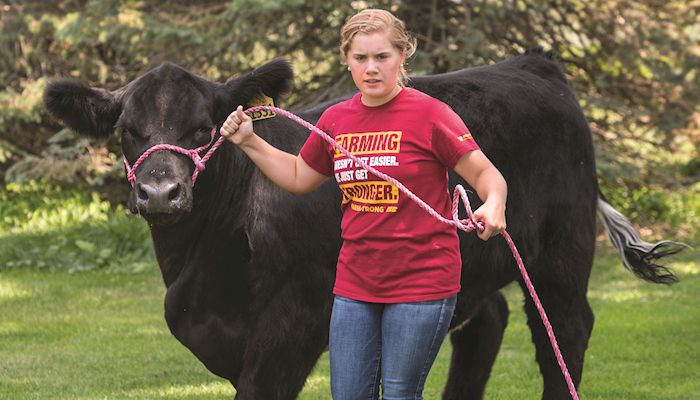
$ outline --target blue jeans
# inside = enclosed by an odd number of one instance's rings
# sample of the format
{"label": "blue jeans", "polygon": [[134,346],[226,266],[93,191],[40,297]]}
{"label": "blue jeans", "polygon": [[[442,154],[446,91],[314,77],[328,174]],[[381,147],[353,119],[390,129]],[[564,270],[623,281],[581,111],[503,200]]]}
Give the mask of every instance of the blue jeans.
{"label": "blue jeans", "polygon": [[333,400],[346,400],[355,399],[370,400],[379,399],[379,390],[381,381],[382,398],[386,400],[421,399],[426,378],[447,332],[456,303],[456,295],[443,300],[393,304],[369,303],[336,296],[334,301],[330,326],[330,357],[331,389]]}

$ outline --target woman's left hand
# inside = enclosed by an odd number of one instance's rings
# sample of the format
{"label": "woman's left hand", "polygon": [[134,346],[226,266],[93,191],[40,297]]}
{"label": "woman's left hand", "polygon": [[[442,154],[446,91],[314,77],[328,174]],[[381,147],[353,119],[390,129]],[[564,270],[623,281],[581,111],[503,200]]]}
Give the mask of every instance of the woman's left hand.
{"label": "woman's left hand", "polygon": [[474,222],[481,222],[484,227],[484,231],[477,231],[478,237],[484,241],[503,232],[506,228],[505,207],[505,202],[495,200],[487,201],[473,213]]}
{"label": "woman's left hand", "polygon": [[473,213],[473,222],[481,222],[484,227],[483,231],[476,232],[481,240],[486,240],[504,231],[506,227],[506,220],[505,216],[507,193],[507,185],[502,175],[480,150],[475,150],[467,153],[461,157],[454,169],[462,177],[476,190],[480,198],[485,200],[484,204]]}

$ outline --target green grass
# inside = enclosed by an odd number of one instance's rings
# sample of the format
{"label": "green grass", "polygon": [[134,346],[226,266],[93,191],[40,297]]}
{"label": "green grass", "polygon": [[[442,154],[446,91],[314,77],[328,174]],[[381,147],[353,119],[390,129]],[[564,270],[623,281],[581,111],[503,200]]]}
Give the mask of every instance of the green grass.
{"label": "green grass", "polygon": [[[171,336],[164,322],[162,306],[164,290],[159,272],[153,267],[141,273],[116,273],[106,270],[73,273],[32,269],[14,269],[0,271],[0,399],[212,399],[231,398],[235,392],[228,383],[211,374],[182,346]],[[590,297],[597,319],[587,355],[584,380],[579,392],[582,399],[697,399],[700,388],[700,310],[697,300],[700,293],[700,266],[687,261],[673,264],[683,280],[673,287],[656,286],[639,281],[623,270],[609,250],[605,250],[595,266],[591,284]],[[538,399],[542,385],[521,306],[523,296],[513,285],[505,290],[512,310],[509,326],[487,390],[486,399]],[[328,399],[328,360],[325,354],[308,380],[300,399]],[[426,399],[438,398],[445,380],[450,346],[445,343],[426,387]]]}
{"label": "green grass", "polygon": [[[40,184],[0,187],[0,399],[213,399],[232,398],[235,392],[229,383],[208,372],[194,356],[170,335],[163,317],[164,286],[154,262],[146,226],[139,218],[128,216],[124,208],[111,206],[94,195],[84,191]],[[579,391],[580,399],[700,399],[700,267],[696,250],[689,250],[672,265],[682,281],[671,287],[652,285],[638,280],[626,271],[605,241],[599,251],[590,284],[589,298],[597,319],[586,357],[584,379]],[[505,289],[511,312],[508,328],[487,389],[486,399],[540,399],[542,384],[522,307],[523,295],[513,284]],[[308,379],[300,400],[329,399],[328,357],[325,353]],[[438,399],[446,379],[450,350],[446,342],[426,384],[425,399]]]}
{"label": "green grass", "polygon": [[588,296],[597,318],[593,336],[586,357],[585,373],[582,390],[590,399],[700,399],[700,282],[700,267],[697,250],[688,249],[682,260],[672,265],[681,278],[681,282],[671,287],[652,285],[631,277],[620,265],[616,257],[598,258]]}

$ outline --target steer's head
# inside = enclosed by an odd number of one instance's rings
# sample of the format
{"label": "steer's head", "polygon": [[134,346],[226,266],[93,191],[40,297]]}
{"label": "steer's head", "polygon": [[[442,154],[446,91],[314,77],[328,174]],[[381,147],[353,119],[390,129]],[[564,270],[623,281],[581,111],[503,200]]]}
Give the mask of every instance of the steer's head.
{"label": "steer's head", "polygon": [[[292,78],[291,69],[286,61],[278,58],[251,72],[224,84],[209,81],[171,63],[164,63],[123,87],[114,91],[91,87],[77,80],[60,79],[52,82],[47,86],[44,96],[44,103],[49,112],[78,133],[95,137],[107,137],[115,131],[120,135],[123,153],[131,166],[148,149],[159,144],[169,144],[190,150],[208,144],[212,128],[218,128],[229,113],[239,104],[245,106],[262,94],[275,98],[288,89]],[[193,203],[193,189],[192,176],[195,166],[189,156],[166,150],[158,150],[146,158],[137,168],[129,201],[130,210],[141,214],[152,224],[172,224],[191,211]]]}

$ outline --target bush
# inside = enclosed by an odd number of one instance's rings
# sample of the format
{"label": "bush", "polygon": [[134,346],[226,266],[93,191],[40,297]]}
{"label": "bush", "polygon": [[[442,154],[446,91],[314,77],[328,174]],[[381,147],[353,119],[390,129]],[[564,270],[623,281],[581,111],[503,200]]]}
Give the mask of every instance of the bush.
{"label": "bush", "polygon": [[143,220],[133,216],[121,205],[113,206],[99,197],[96,193],[79,188],[68,188],[34,181],[26,184],[9,184],[0,190],[0,269],[31,267],[56,270],[77,271],[100,269],[125,272],[138,272],[154,266],[155,262],[147,226]]}
{"label": "bush", "polygon": [[697,229],[700,224],[700,181],[684,188],[678,188],[674,191],[664,188],[657,188],[644,186],[631,189],[620,186],[607,186],[602,189],[609,202],[636,224],[652,229],[652,235],[658,238],[662,237],[673,240],[689,241],[695,243],[700,242],[700,233]]}

